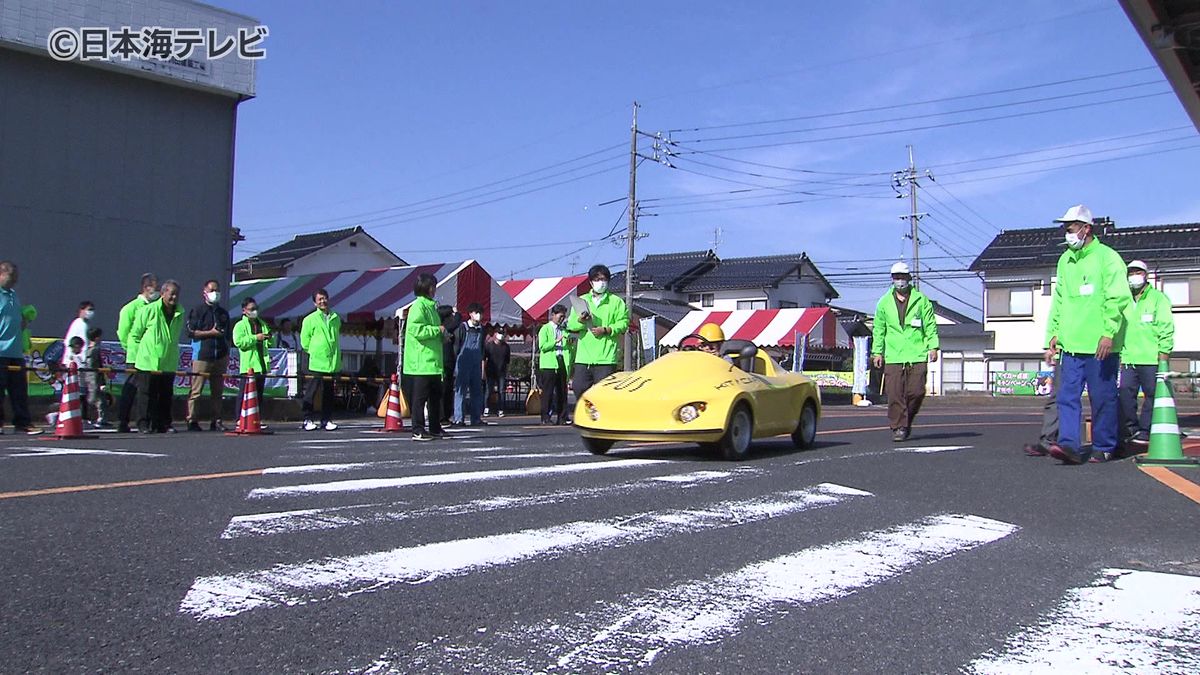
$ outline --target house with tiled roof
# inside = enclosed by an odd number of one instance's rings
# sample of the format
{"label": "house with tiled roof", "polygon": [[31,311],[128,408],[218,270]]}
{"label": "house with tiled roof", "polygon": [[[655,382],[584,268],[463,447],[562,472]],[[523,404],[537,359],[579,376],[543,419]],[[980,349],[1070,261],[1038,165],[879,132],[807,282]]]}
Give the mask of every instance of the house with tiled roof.
{"label": "house with tiled roof", "polygon": [[397,266],[406,266],[406,262],[370,235],[360,225],[352,228],[298,235],[289,241],[234,263],[234,280],[238,281],[324,273],[387,268]]}
{"label": "house with tiled roof", "polygon": [[[805,253],[765,256],[720,258],[712,250],[648,255],[634,265],[634,299],[670,301],[677,305],[684,303],[692,308],[719,311],[801,308],[826,305],[839,294]],[[612,279],[611,286],[618,289],[625,287],[624,272],[618,272]]]}
{"label": "house with tiled roof", "polygon": [[[1046,326],[1055,284],[1056,263],[1065,249],[1063,230],[1060,226],[1004,230],[974,260],[969,269],[982,274],[984,287],[984,330],[994,334],[994,345],[987,353],[989,372],[1037,370],[1044,342]],[[1150,268],[1149,281],[1172,301],[1176,326],[1172,369],[1194,371],[1200,366],[1200,223],[1121,227],[1109,219],[1096,219],[1094,231],[1099,240],[1116,250],[1126,262],[1142,259]]]}

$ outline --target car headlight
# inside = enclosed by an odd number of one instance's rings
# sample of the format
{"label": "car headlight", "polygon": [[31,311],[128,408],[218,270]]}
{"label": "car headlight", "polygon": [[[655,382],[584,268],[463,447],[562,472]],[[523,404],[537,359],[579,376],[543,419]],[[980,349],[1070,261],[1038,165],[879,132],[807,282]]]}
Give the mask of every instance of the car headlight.
{"label": "car headlight", "polygon": [[584,404],[588,417],[593,421],[598,421],[600,418],[600,414],[598,410],[590,400],[584,398]]}
{"label": "car headlight", "polygon": [[707,406],[705,402],[694,402],[681,406],[676,413],[678,419],[685,424],[695,420],[706,410]]}

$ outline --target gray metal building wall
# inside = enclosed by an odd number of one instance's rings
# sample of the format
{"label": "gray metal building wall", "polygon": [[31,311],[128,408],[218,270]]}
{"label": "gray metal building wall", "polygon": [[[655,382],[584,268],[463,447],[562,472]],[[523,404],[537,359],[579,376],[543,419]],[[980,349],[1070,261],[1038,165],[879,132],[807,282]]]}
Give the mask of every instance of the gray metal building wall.
{"label": "gray metal building wall", "polygon": [[61,338],[83,298],[97,303],[96,320],[108,339],[114,339],[119,308],[136,294],[140,274],[147,271],[181,282],[181,303],[187,308],[199,303],[200,285],[208,278],[221,279],[223,287],[231,277],[231,214],[234,143],[237,100],[75,63],[62,63],[33,54],[0,48],[0,258],[12,259],[20,266],[19,296],[39,309],[34,336]]}

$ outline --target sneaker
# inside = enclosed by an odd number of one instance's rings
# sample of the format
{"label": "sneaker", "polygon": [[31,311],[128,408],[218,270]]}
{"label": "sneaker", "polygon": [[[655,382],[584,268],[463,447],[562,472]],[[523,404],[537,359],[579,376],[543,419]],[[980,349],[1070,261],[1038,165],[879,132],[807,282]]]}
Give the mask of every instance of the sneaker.
{"label": "sneaker", "polygon": [[1078,453],[1072,449],[1063,447],[1053,443],[1049,448],[1049,455],[1067,465],[1079,465],[1084,463],[1085,459]]}
{"label": "sneaker", "polygon": [[216,420],[211,422],[209,426],[209,431],[219,431],[223,432],[228,430],[220,420]]}
{"label": "sneaker", "polygon": [[892,431],[892,442],[903,442],[906,437],[906,433],[904,429],[899,428]]}
{"label": "sneaker", "polygon": [[499,418],[503,418],[505,416],[505,412],[502,410],[500,410],[497,415]]}
{"label": "sneaker", "polygon": [[1144,432],[1140,432],[1127,442],[1134,445],[1149,447],[1149,440],[1148,435]]}
{"label": "sneaker", "polygon": [[133,431],[128,424],[120,424],[117,428],[117,433],[133,433]]}
{"label": "sneaker", "polygon": [[310,420],[305,420],[303,423],[301,428],[305,431],[314,431],[318,429],[318,424]]}
{"label": "sneaker", "polygon": [[58,412],[52,412],[46,414],[45,418],[48,426],[56,426],[59,415]]}
{"label": "sneaker", "polygon": [[1028,456],[1033,457],[1043,457],[1049,454],[1048,450],[1039,444],[1032,444],[1026,443],[1023,448],[1023,452]]}
{"label": "sneaker", "polygon": [[483,411],[483,415],[486,416],[490,414],[490,409],[485,407]]}
{"label": "sneaker", "polygon": [[164,433],[171,434],[177,433],[177,430],[173,426],[169,425],[160,430],[160,433]]}
{"label": "sneaker", "polygon": [[187,425],[187,431],[192,432],[201,432],[202,430],[201,426],[196,421],[190,421]]}
{"label": "sneaker", "polygon": [[1095,464],[1104,463],[1113,460],[1113,453],[1099,452],[1091,455],[1088,460],[1088,463]]}
{"label": "sneaker", "polygon": [[433,439],[442,440],[449,438],[449,437],[444,431],[440,430],[435,432],[429,432],[429,434]]}
{"label": "sneaker", "polygon": [[423,442],[432,441],[436,438],[434,436],[427,433],[421,432],[417,432],[412,434],[412,440],[415,442]]}
{"label": "sneaker", "polygon": [[331,421],[329,421],[324,424],[324,430],[329,431],[334,431],[338,429],[338,425]]}
{"label": "sneaker", "polygon": [[32,435],[39,435],[45,432],[39,427],[34,426],[30,425],[25,427],[16,427],[15,432],[19,434]]}

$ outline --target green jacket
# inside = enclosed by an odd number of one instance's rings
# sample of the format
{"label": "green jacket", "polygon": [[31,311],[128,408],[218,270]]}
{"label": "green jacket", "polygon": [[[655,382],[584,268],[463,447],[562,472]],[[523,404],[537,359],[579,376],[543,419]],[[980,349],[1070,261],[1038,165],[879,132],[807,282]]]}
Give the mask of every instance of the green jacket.
{"label": "green jacket", "polygon": [[933,303],[917,289],[913,288],[910,292],[904,321],[901,325],[894,297],[895,289],[887,291],[878,302],[875,311],[871,354],[876,355],[883,354],[885,364],[927,363],[929,352],[938,349],[940,345]]}
{"label": "green jacket", "polygon": [[409,308],[405,325],[403,365],[403,372],[407,375],[435,375],[441,378],[444,374],[443,369],[444,340],[436,304],[432,299],[419,296]]}
{"label": "green jacket", "polygon": [[147,304],[138,310],[128,336],[129,343],[136,346],[136,355],[133,362],[137,370],[146,371],[172,372],[178,368],[179,360],[179,340],[183,329],[185,309],[177,303],[173,316],[169,319],[165,316],[162,298]]}
{"label": "green jacket", "polygon": [[[537,346],[539,355],[538,368],[545,370],[557,370],[556,328],[552,323],[546,323],[539,331],[537,339]],[[564,324],[562,328],[563,339],[562,348],[563,361],[569,374],[570,374],[574,358],[574,343]]]}
{"label": "green jacket", "polygon": [[1103,337],[1113,338],[1113,353],[1119,353],[1122,348],[1125,329],[1124,312],[1132,300],[1127,278],[1127,267],[1119,254],[1094,238],[1091,243],[1079,250],[1068,249],[1061,255],[1057,265],[1056,278],[1044,346],[1048,348],[1051,339],[1057,337],[1057,346],[1067,353],[1083,355],[1095,353],[1099,340]]}
{"label": "green jacket", "polygon": [[[620,337],[629,329],[629,312],[623,299],[607,292],[597,300],[590,292],[583,296],[593,320],[586,324],[582,322],[578,313],[573,307],[567,322],[567,330],[580,333],[576,349],[575,362],[585,365],[615,365],[617,361],[617,349]],[[590,328],[603,327],[611,328],[613,334],[598,336],[591,335]]]}
{"label": "green jacket", "polygon": [[[244,317],[234,325],[232,333],[233,342],[239,351],[239,358],[240,372],[245,375],[252,367],[256,375],[267,374],[269,365],[269,357],[267,353],[270,335],[270,330],[264,321],[258,320],[258,332],[251,327],[252,319]],[[256,334],[260,332],[267,335],[267,340],[259,342],[256,338]]]}
{"label": "green jacket", "polygon": [[302,322],[300,340],[302,349],[308,353],[308,371],[316,373],[330,374],[340,372],[341,366],[340,336],[342,321],[336,313],[331,311],[327,314],[317,309],[305,317]]}
{"label": "green jacket", "polygon": [[126,360],[128,364],[133,364],[136,359],[138,345],[136,341],[130,341],[129,337],[138,311],[149,303],[140,294],[122,307],[119,313],[119,318],[117,330],[117,338],[126,354]]}
{"label": "green jacket", "polygon": [[1174,346],[1174,322],[1170,299],[1160,291],[1147,284],[1139,298],[1133,300],[1126,308],[1124,315],[1126,323],[1125,338],[1120,354],[1121,363],[1129,365],[1157,365],[1159,361],[1159,354],[1171,354]]}

